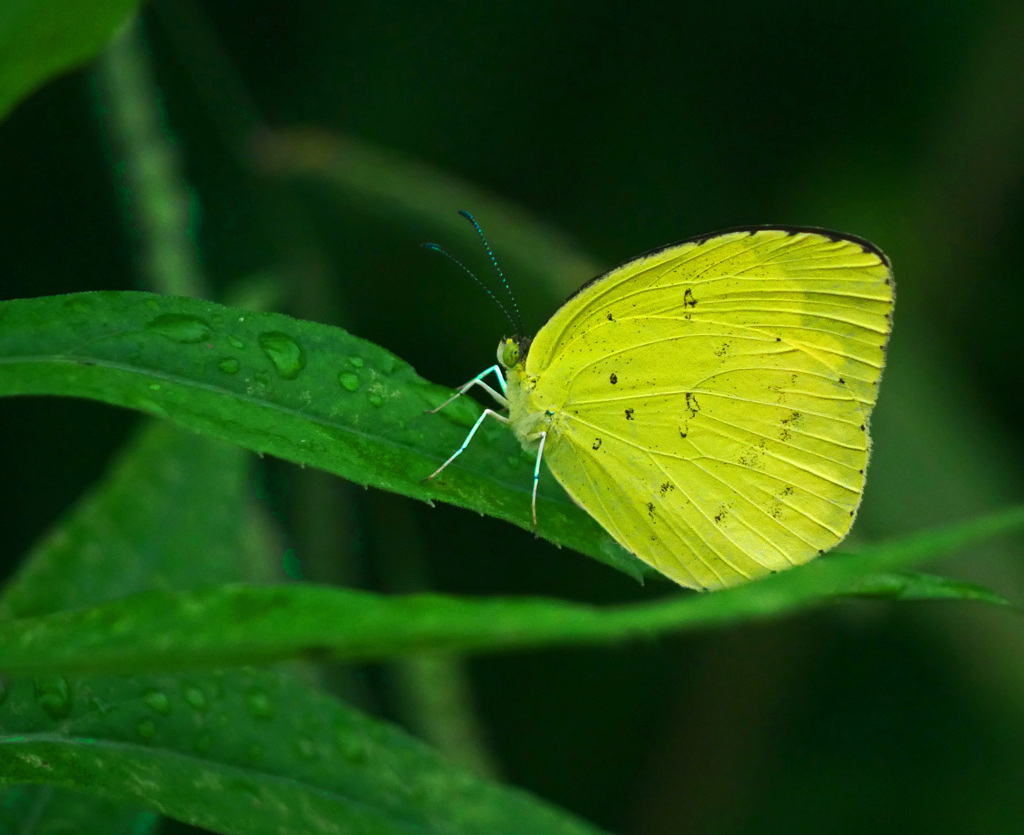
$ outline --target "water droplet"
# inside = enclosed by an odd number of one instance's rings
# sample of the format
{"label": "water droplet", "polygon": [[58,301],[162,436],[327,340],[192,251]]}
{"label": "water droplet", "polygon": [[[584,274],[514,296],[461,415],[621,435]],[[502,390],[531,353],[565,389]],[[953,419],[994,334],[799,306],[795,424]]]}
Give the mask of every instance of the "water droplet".
{"label": "water droplet", "polygon": [[218,368],[223,372],[233,374],[239,370],[239,361],[234,358],[225,358],[220,361]]}
{"label": "water droplet", "polygon": [[369,397],[369,401],[374,407],[379,407],[383,404],[384,400],[380,395],[374,394]]}
{"label": "water droplet", "polygon": [[82,314],[91,312],[93,306],[91,301],[89,300],[78,297],[74,297],[64,303],[64,307],[73,312]]}
{"label": "water droplet", "polygon": [[301,736],[296,742],[296,747],[298,752],[301,757],[308,760],[315,759],[318,755],[316,747],[310,739]]}
{"label": "water droplet", "polygon": [[145,693],[142,698],[143,703],[155,711],[163,715],[169,715],[171,712],[171,703],[166,693],[158,690],[150,690]]}
{"label": "water droplet", "polygon": [[36,701],[45,712],[54,720],[63,718],[69,714],[73,703],[72,695],[67,681],[61,677],[51,676],[34,678],[33,682]]}
{"label": "water droplet", "polygon": [[204,733],[197,737],[194,743],[194,747],[197,752],[204,753],[208,752],[212,743],[211,735],[208,733]]}
{"label": "water droplet", "polygon": [[183,693],[186,703],[196,710],[206,710],[208,706],[206,695],[199,687],[192,685],[187,685],[184,689]]}
{"label": "water droplet", "polygon": [[339,749],[343,758],[354,765],[363,764],[366,760],[366,750],[361,741],[351,736],[341,736],[339,739]]}
{"label": "water droplet", "polygon": [[286,380],[294,380],[306,365],[305,355],[300,345],[287,335],[279,332],[268,332],[260,335],[258,341],[261,348],[271,361],[280,377]]}
{"label": "water droplet", "polygon": [[399,368],[404,366],[404,363],[397,357],[389,353],[384,353],[375,360],[375,368],[378,373],[385,375],[389,375],[393,373]]}
{"label": "water droplet", "polygon": [[229,335],[228,340],[229,344],[236,349],[240,350],[245,348],[245,343],[241,340],[234,336]]}
{"label": "water droplet", "polygon": [[338,379],[343,388],[347,389],[349,391],[354,392],[358,390],[360,386],[360,379],[355,373],[349,372],[343,372],[339,374]]}
{"label": "water droplet", "polygon": [[153,383],[149,385],[149,389],[153,391],[160,391],[162,388],[161,384],[157,383]]}
{"label": "water droplet", "polygon": [[246,703],[252,715],[257,718],[264,719],[269,719],[273,717],[273,708],[268,695],[263,690],[256,688],[251,688],[246,695]]}
{"label": "water droplet", "polygon": [[357,356],[349,356],[349,362],[353,367],[360,368],[364,367],[364,361],[361,357]]}
{"label": "water droplet", "polygon": [[154,721],[148,717],[139,721],[136,726],[137,732],[143,739],[150,740],[154,738],[157,729]]}
{"label": "water droplet", "polygon": [[198,343],[204,341],[210,335],[210,326],[203,320],[192,315],[170,313],[159,316],[152,320],[146,325],[146,329],[152,332],[160,334],[180,343]]}

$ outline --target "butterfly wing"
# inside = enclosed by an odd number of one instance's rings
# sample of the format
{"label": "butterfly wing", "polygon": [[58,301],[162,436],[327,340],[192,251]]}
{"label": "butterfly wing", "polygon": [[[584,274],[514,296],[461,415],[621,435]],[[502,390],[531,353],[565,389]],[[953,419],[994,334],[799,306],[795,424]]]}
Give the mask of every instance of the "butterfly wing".
{"label": "butterfly wing", "polygon": [[860,503],[869,453],[868,419],[875,402],[890,328],[894,293],[889,263],[867,242],[812,230],[752,229],[725,233],[680,244],[644,255],[588,283],[554,315],[531,343],[523,371],[528,391],[526,411],[551,416],[544,460],[567,491],[627,549],[682,585],[698,588],[720,588],[804,562],[836,545],[848,532]]}

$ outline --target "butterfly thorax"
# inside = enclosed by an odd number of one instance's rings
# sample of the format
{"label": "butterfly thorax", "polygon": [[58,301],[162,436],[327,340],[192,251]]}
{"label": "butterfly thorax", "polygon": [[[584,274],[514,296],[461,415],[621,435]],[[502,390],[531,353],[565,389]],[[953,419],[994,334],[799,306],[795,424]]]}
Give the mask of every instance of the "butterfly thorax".
{"label": "butterfly thorax", "polygon": [[557,412],[548,404],[539,402],[537,395],[537,376],[526,373],[526,352],[521,348],[529,343],[517,338],[506,338],[498,345],[498,359],[505,371],[510,425],[521,444],[528,451],[536,451],[542,433],[552,431],[557,418]]}

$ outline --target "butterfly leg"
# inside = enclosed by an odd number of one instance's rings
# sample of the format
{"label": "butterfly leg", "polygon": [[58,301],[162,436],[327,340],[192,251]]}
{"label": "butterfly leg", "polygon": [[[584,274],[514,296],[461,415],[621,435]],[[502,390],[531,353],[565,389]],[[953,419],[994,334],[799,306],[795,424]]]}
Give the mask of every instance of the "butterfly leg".
{"label": "butterfly leg", "polygon": [[[507,391],[507,385],[499,367],[496,363],[460,387],[454,395],[436,408],[424,411],[428,413],[436,413],[465,393],[473,386],[479,386],[489,393],[501,406],[507,408],[508,404],[505,395]],[[501,389],[501,394],[484,382],[483,378],[493,372]]]}
{"label": "butterfly leg", "polygon": [[486,409],[480,416],[468,434],[463,443],[435,472],[420,481],[426,481],[432,479],[445,469],[451,462],[467,448],[471,440],[487,416],[492,416],[502,422],[508,424],[508,418],[491,409]]}
{"label": "butterfly leg", "polygon": [[537,455],[533,480],[532,499],[532,505],[533,525],[536,538],[538,535],[538,528],[536,504],[540,470],[544,447],[546,440],[547,432],[540,432],[540,442]]}

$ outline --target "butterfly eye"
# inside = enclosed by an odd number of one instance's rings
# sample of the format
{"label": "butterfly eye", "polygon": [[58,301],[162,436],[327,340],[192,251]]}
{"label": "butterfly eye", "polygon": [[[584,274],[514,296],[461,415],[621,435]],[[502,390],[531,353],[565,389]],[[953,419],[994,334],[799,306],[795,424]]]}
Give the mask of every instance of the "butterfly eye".
{"label": "butterfly eye", "polygon": [[498,355],[498,359],[501,365],[505,368],[512,368],[518,364],[520,355],[520,350],[518,342],[512,338],[506,338],[499,346]]}

